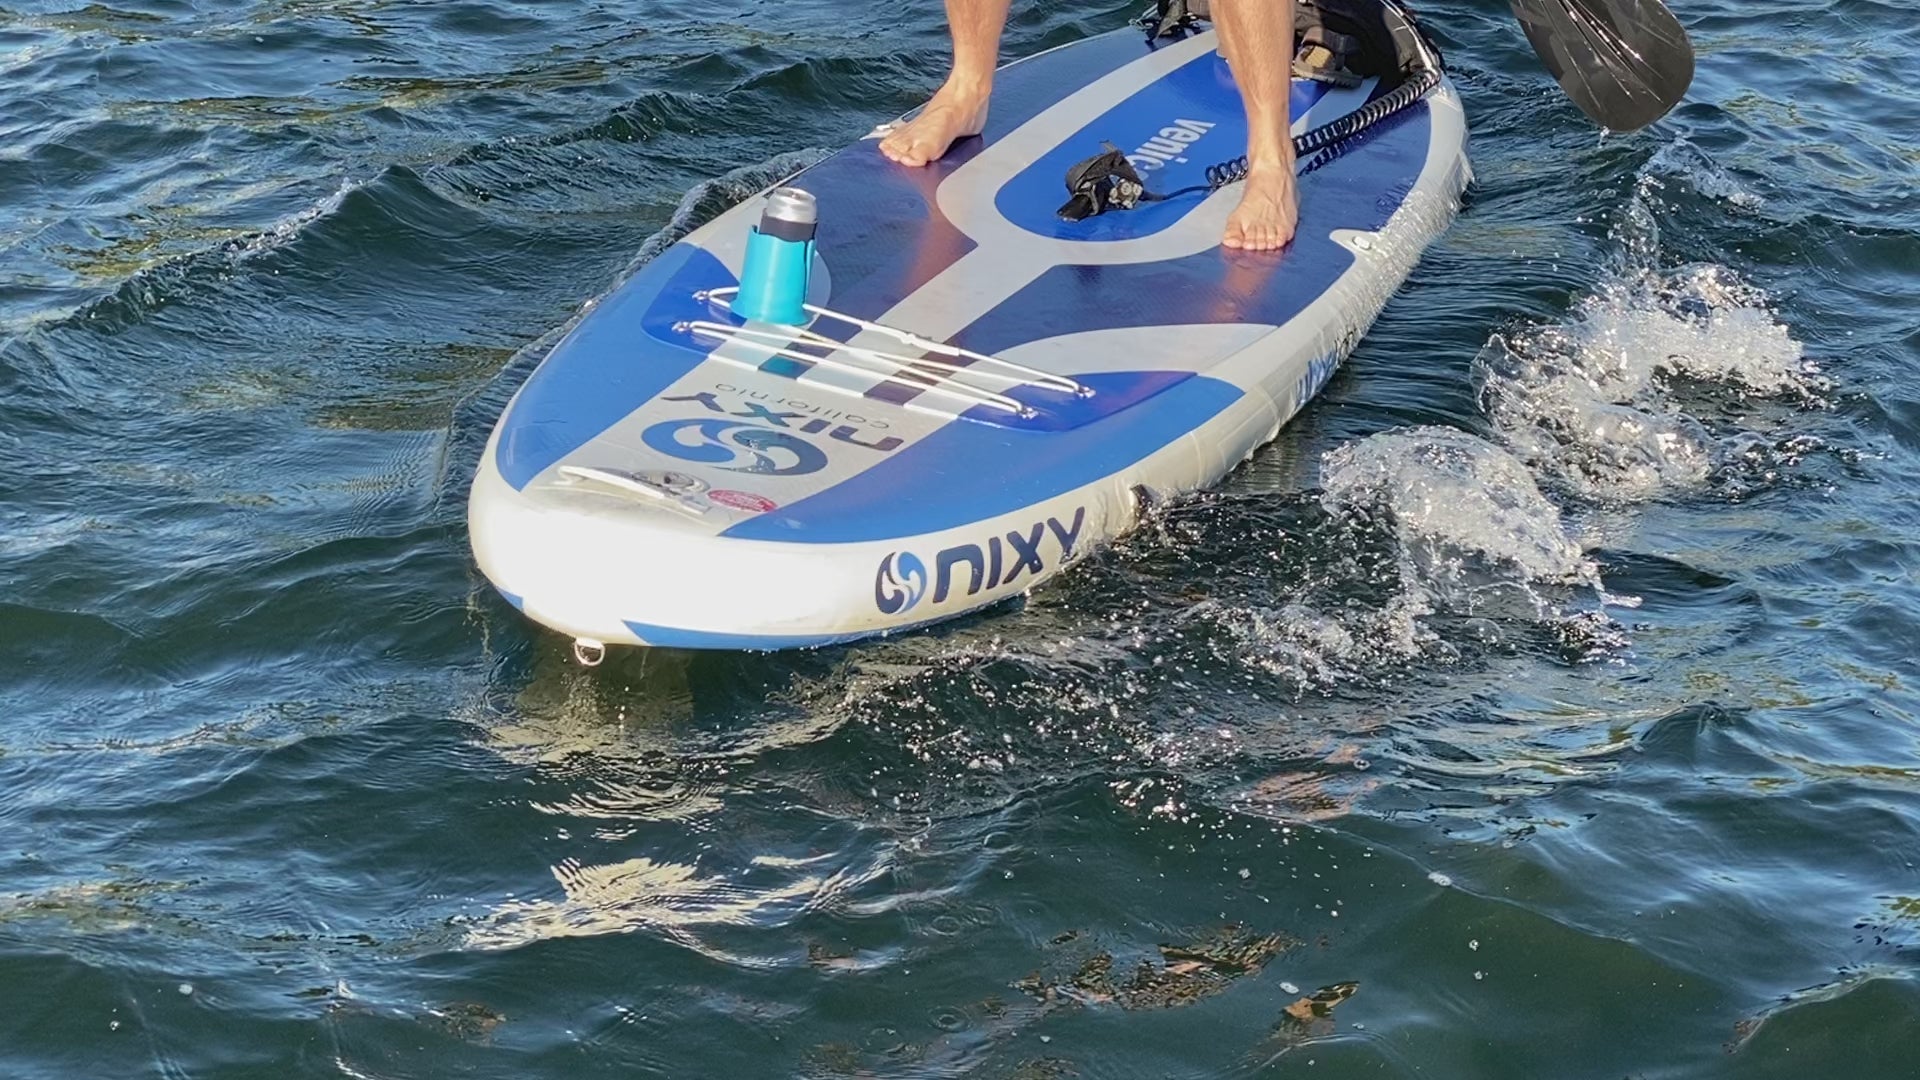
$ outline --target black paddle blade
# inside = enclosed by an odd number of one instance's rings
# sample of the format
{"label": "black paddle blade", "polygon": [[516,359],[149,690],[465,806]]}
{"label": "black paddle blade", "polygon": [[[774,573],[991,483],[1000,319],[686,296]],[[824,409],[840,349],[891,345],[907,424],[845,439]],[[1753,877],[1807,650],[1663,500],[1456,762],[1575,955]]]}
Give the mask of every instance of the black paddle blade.
{"label": "black paddle blade", "polygon": [[1509,0],[1532,45],[1552,75],[1579,108],[1602,126],[1619,132],[1634,131],[1662,117],[1685,95],[1694,74],[1694,53],[1686,33],[1674,15],[1657,0]]}

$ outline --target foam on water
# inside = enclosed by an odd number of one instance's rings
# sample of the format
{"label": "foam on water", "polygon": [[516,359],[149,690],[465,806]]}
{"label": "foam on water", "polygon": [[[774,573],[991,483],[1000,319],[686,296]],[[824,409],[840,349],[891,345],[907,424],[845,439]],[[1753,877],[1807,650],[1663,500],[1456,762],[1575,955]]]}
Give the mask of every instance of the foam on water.
{"label": "foam on water", "polygon": [[1658,193],[1676,167],[1697,190],[1748,207],[1757,205],[1692,147],[1675,143],[1649,161],[1614,236],[1623,249],[1620,262],[1596,288],[1560,320],[1494,335],[1475,362],[1483,408],[1502,440],[1519,458],[1582,497],[1608,501],[1637,501],[1702,487],[1752,449],[1752,434],[1717,432],[1693,412],[1764,399],[1816,400],[1823,383],[1798,342],[1773,309],[1769,295],[1726,266],[1708,263],[1662,268],[1659,258]]}

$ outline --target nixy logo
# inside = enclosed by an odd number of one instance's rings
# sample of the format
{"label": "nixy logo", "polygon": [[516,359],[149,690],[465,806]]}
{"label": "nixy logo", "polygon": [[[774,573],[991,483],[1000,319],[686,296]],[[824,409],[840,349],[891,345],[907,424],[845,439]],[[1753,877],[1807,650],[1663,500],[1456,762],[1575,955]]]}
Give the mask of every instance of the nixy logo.
{"label": "nixy logo", "polygon": [[[965,543],[942,549],[935,555],[931,603],[945,602],[952,593],[959,592],[959,569],[965,567],[964,595],[968,597],[1013,583],[1024,575],[1035,580],[1050,567],[1057,568],[1071,560],[1086,518],[1085,507],[1077,507],[1068,523],[1050,516],[1027,527],[988,537],[985,544]],[[911,552],[893,552],[882,559],[875,576],[875,605],[882,614],[898,615],[914,607],[926,593],[929,577],[924,563]],[[1059,554],[1050,562],[1047,557],[1046,547],[1056,547]]]}
{"label": "nixy logo", "polygon": [[1127,160],[1141,173],[1163,168],[1170,162],[1184,163],[1187,159],[1185,155],[1191,144],[1195,143],[1216,125],[1212,122],[1188,119],[1178,119],[1136,148],[1127,156]]}
{"label": "nixy logo", "polygon": [[660,398],[667,402],[696,402],[718,416],[657,422],[644,430],[641,437],[647,446],[663,454],[733,471],[775,476],[804,475],[822,470],[828,463],[827,453],[804,436],[825,434],[830,441],[887,454],[904,444],[896,435],[863,440],[860,428],[793,411],[784,411],[745,401],[741,410],[729,410],[712,391],[688,395]]}
{"label": "nixy logo", "polygon": [[825,453],[806,440],[784,432],[748,422],[711,418],[695,418],[660,422],[643,430],[642,441],[651,449],[679,459],[717,466],[728,471],[777,476],[803,475],[819,471],[829,463]]}
{"label": "nixy logo", "polygon": [[878,610],[887,615],[900,614],[914,607],[925,593],[927,585],[927,574],[924,564],[914,555],[908,552],[896,552],[882,559],[875,580],[875,599]]}

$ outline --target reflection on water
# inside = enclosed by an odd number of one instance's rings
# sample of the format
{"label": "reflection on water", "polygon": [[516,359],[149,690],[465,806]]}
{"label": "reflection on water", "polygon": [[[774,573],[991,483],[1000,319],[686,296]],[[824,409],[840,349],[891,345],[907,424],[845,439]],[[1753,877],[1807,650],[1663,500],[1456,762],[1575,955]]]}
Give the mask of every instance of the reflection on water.
{"label": "reflection on water", "polygon": [[[804,874],[774,887],[751,888],[725,879],[702,877],[690,866],[657,863],[643,857],[611,865],[585,866],[569,861],[553,866],[553,875],[566,896],[561,900],[507,901],[469,930],[465,944],[477,948],[508,948],[554,937],[586,936],[647,930],[674,939],[709,924],[778,925],[780,912],[800,909],[821,893],[827,882],[821,877]],[[791,872],[801,868],[779,865],[778,870]],[[766,865],[758,862],[747,873]]]}

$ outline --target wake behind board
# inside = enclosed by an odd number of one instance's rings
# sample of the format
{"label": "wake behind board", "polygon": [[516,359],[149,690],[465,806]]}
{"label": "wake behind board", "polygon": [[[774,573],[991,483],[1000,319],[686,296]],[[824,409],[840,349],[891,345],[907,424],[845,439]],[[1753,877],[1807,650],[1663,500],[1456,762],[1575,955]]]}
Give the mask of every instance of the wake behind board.
{"label": "wake behind board", "polygon": [[[891,164],[870,136],[785,181],[814,194],[820,211],[807,331],[735,319],[722,299],[737,281],[759,198],[726,212],[667,249],[588,311],[550,353],[506,408],[483,455],[469,501],[472,544],[486,577],[527,616],[577,640],[582,658],[596,659],[606,643],[758,650],[810,646],[897,631],[975,610],[1032,588],[1134,527],[1152,502],[1213,483],[1279,431],[1325,382],[1454,212],[1467,179],[1466,130],[1457,94],[1436,69],[1414,104],[1321,155],[1303,159],[1298,237],[1281,253],[1234,252],[1219,242],[1239,185],[1068,222],[1057,216],[1069,167],[1114,142],[1160,193],[1203,181],[1206,166],[1244,153],[1247,121],[1211,31],[1152,43],[1131,28],[1063,46],[1001,70],[988,129],[924,169]],[[1405,56],[1356,88],[1296,79],[1292,103],[1296,134],[1352,114],[1408,78]]]}

